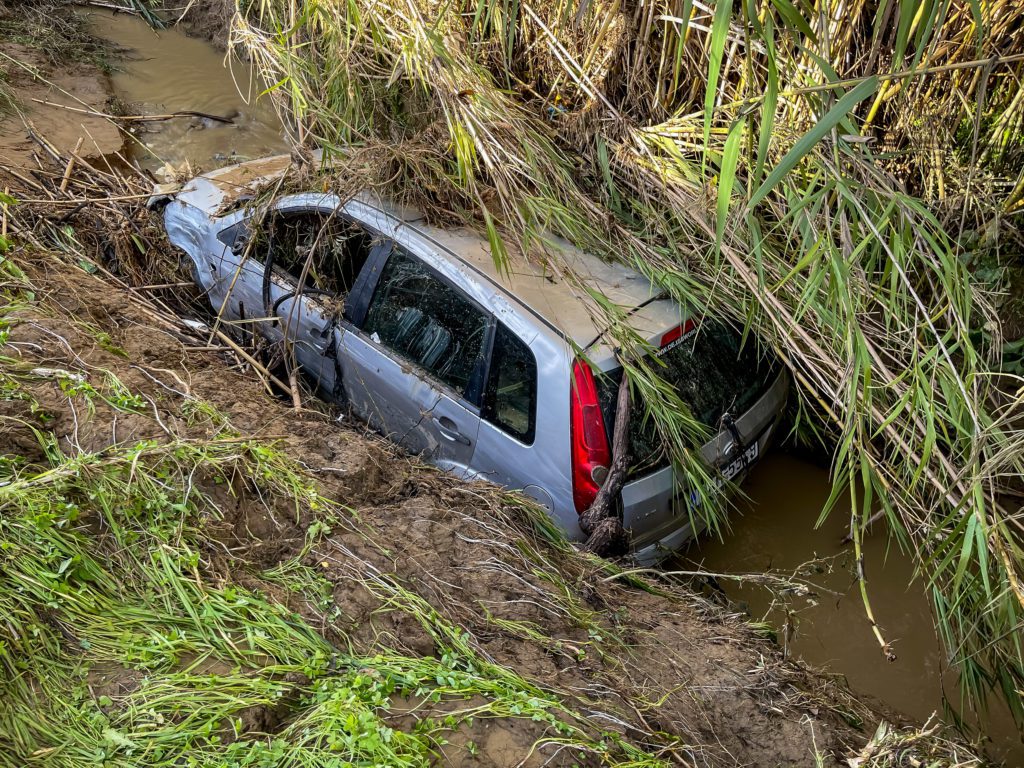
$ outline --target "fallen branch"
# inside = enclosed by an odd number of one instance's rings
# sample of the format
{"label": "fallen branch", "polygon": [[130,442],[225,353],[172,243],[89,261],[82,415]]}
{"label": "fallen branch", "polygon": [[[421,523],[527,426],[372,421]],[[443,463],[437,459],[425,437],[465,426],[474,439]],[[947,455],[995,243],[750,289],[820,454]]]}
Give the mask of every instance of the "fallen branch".
{"label": "fallen branch", "polygon": [[62,109],[80,114],[116,121],[129,122],[153,122],[164,121],[180,117],[195,117],[207,119],[226,124],[234,124],[234,117],[223,116],[192,110],[182,110],[164,114],[150,115],[115,115],[91,109],[74,107],[37,98],[31,98],[35,102],[47,106]]}
{"label": "fallen branch", "polygon": [[628,432],[630,412],[630,397],[628,379],[624,374],[620,383],[617,396],[612,449],[613,460],[608,474],[591,506],[580,517],[580,527],[589,536],[583,548],[602,556],[622,553],[627,549],[628,538],[616,508],[616,501],[626,478],[629,462]]}

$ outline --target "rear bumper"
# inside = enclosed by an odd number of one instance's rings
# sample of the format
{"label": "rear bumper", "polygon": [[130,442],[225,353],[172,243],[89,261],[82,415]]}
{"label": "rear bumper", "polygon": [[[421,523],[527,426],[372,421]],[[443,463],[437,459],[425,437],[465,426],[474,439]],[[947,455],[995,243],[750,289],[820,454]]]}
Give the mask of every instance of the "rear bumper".
{"label": "rear bumper", "polygon": [[[641,565],[656,565],[704,529],[699,522],[691,523],[685,488],[679,486],[672,468],[668,467],[624,485],[622,492],[623,525],[632,535],[633,558]],[[757,458],[763,455],[773,439],[788,394],[789,376],[783,371],[766,391],[734,424],[749,453],[756,446]],[[725,429],[701,448],[706,461],[713,466],[719,466],[736,455],[733,436]],[[754,459],[733,479],[740,483],[757,459]]]}

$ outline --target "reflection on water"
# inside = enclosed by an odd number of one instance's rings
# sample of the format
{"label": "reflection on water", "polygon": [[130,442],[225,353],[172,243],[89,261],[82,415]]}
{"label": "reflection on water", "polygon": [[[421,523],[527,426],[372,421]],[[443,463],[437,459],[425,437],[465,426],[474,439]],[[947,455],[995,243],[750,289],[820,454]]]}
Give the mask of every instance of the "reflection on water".
{"label": "reflection on water", "polygon": [[154,31],[139,17],[102,11],[88,11],[93,33],[127,50],[111,77],[114,94],[132,114],[167,114],[180,111],[190,111],[232,117],[234,124],[223,124],[199,118],[181,117],[166,121],[144,123],[136,135],[149,151],[132,142],[135,157],[148,168],[155,169],[168,162],[177,167],[187,161],[193,168],[206,170],[234,162],[288,151],[280,123],[267,98],[256,100],[259,88],[248,65],[237,60],[226,60],[225,55],[206,42],[190,38],[175,29]]}
{"label": "reflection on water", "polygon": [[[960,702],[956,676],[946,668],[944,655],[934,632],[929,601],[921,583],[911,583],[913,569],[910,561],[884,533],[882,524],[864,543],[867,580],[872,608],[886,640],[892,644],[898,659],[887,663],[871,631],[852,571],[852,547],[841,545],[848,528],[848,499],[843,499],[818,530],[813,528],[831,488],[827,471],[785,454],[776,453],[767,456],[743,486],[749,500],[738,500],[731,531],[722,543],[708,538],[693,543],[678,565],[718,573],[764,572],[770,569],[788,574],[814,557],[829,558],[825,571],[808,575],[807,579],[840,595],[821,594],[815,606],[796,600],[795,630],[786,638],[784,610],[772,607],[772,597],[762,588],[719,580],[731,600],[746,602],[754,620],[766,615],[779,630],[779,638],[794,656],[845,675],[854,691],[870,695],[920,721],[942,708],[942,687],[954,703]],[[1005,706],[995,699],[988,717],[993,742],[990,747],[993,758],[1006,760],[1008,765],[1024,765],[1024,748]]]}

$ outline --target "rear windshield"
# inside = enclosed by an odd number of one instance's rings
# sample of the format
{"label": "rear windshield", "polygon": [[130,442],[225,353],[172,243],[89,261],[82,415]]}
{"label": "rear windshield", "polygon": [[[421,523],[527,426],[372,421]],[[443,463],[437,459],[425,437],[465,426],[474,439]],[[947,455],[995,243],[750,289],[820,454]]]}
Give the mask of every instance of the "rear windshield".
{"label": "rear windshield", "polygon": [[[752,406],[774,379],[779,366],[774,358],[758,350],[754,339],[749,338],[741,346],[741,337],[736,331],[719,323],[705,322],[657,355],[664,366],[657,366],[657,372],[675,387],[680,397],[690,408],[696,418],[716,433],[722,428],[721,418],[727,412],[736,419]],[[644,423],[643,406],[634,401],[631,405],[630,427],[631,477],[641,476],[665,467],[669,461],[653,423]],[[599,398],[610,441],[614,422],[617,392],[622,373],[621,368],[598,377]]]}

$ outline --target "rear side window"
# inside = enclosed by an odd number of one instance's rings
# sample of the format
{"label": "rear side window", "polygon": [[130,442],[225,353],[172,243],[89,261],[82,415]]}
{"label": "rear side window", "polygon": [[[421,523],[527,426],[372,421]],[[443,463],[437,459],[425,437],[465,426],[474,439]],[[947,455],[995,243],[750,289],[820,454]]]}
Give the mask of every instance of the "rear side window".
{"label": "rear side window", "polygon": [[472,402],[479,402],[484,364],[483,353],[491,318],[461,292],[438,277],[421,261],[396,248],[389,256],[370,304],[363,330],[371,339],[424,370]]}
{"label": "rear side window", "polygon": [[532,444],[535,437],[537,392],[537,362],[530,348],[499,322],[496,329],[489,375],[484,398],[483,418],[526,444]]}

